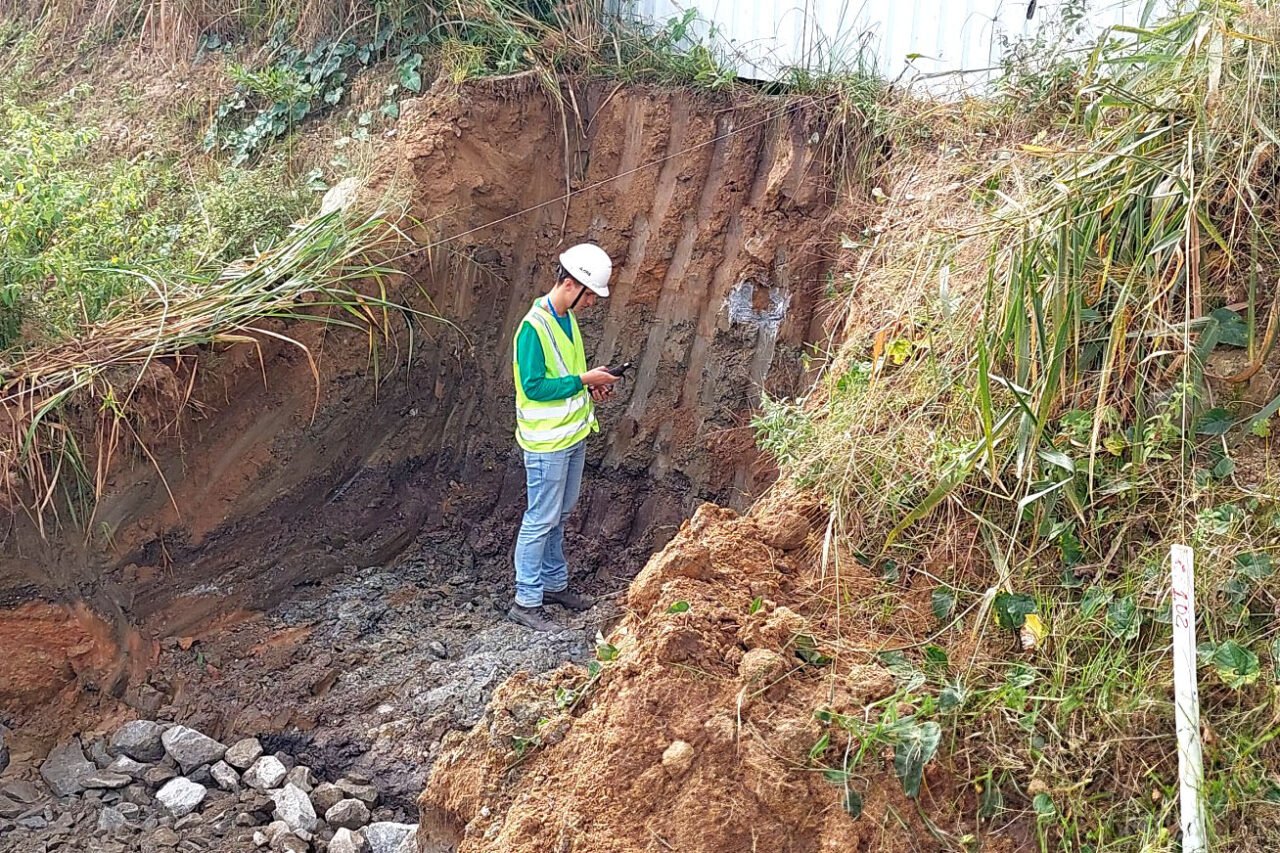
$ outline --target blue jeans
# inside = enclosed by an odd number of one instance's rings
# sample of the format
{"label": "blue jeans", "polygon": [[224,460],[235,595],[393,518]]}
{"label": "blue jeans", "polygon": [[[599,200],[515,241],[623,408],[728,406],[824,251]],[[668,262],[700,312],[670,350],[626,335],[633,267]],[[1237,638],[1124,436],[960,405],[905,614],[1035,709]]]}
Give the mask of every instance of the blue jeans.
{"label": "blue jeans", "polygon": [[568,584],[568,569],[563,550],[564,524],[578,500],[585,458],[585,440],[570,448],[547,453],[524,452],[527,482],[527,509],[524,514],[515,549],[516,603],[527,608],[541,606],[544,592],[557,592],[565,590]]}

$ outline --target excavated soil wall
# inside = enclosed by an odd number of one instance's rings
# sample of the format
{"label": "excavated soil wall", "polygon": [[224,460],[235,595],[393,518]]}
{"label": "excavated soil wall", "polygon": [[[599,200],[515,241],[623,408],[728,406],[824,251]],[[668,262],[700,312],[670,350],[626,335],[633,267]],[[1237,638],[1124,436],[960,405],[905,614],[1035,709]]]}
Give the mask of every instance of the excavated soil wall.
{"label": "excavated soil wall", "polygon": [[832,186],[823,112],[810,102],[712,96],[603,83],[550,94],[531,76],[441,89],[408,105],[376,166],[373,188],[407,195],[421,247],[394,296],[450,321],[379,342],[375,357],[360,333],[300,323],[272,327],[306,344],[316,364],[298,347],[271,339],[153,365],[141,388],[147,403],[136,421],[155,465],[136,449],[119,455],[88,532],[70,525],[43,539],[20,514],[8,525],[0,566],[0,707],[14,715],[61,690],[93,689],[130,698],[129,687],[159,652],[153,641],[268,605],[336,570],[389,564],[408,547],[464,541],[462,572],[489,573],[499,587],[523,503],[523,470],[512,438],[511,335],[529,303],[553,278],[557,253],[580,238],[599,241],[618,262],[613,299],[580,318],[592,363],[634,362],[639,370],[601,414],[603,434],[590,440],[585,492],[569,534],[577,571],[598,587],[631,575],[704,499],[741,507],[771,475],[754,451],[748,420],[761,392],[790,395],[803,387],[802,350],[819,332]]}

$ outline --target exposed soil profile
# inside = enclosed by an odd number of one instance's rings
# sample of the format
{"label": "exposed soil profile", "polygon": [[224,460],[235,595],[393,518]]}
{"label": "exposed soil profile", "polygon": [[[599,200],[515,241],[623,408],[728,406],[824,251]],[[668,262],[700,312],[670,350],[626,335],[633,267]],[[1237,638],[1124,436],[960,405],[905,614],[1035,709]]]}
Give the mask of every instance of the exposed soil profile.
{"label": "exposed soil profile", "polygon": [[[559,250],[578,238],[599,241],[619,262],[612,300],[581,320],[592,363],[633,361],[639,370],[602,414],[603,434],[590,440],[585,494],[571,526],[569,546],[592,589],[618,588],[704,499],[742,508],[773,475],[756,454],[748,421],[761,392],[795,394],[803,388],[802,348],[819,334],[832,185],[821,110],[812,103],[592,84],[561,105],[528,76],[436,90],[408,105],[376,170],[374,185],[406,192],[424,249],[395,296],[450,321],[385,343],[374,360],[363,335],[295,324],[287,327],[316,357],[319,387],[304,352],[271,340],[154,366],[143,384],[158,413],[144,436],[164,478],[140,453],[111,471],[89,535],[69,527],[43,542],[20,514],[9,528],[0,565],[0,618],[23,636],[6,644],[0,704],[16,722],[55,693],[81,685],[137,705],[137,677],[159,653],[153,640],[197,632],[229,614],[266,609],[338,570],[383,566],[448,540],[461,570],[499,586],[523,502],[523,473],[512,437],[510,338],[527,305],[549,282]],[[181,411],[165,411],[186,387],[192,395]],[[68,622],[87,637],[67,640]]]}

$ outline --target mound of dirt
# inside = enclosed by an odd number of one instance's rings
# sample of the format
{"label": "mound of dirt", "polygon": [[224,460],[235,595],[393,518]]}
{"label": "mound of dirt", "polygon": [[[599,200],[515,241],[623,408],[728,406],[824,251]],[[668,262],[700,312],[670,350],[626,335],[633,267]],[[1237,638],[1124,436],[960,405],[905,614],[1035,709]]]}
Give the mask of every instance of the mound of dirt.
{"label": "mound of dirt", "polygon": [[[817,708],[852,716],[896,690],[892,673],[867,659],[826,662],[814,655],[807,639],[827,631],[807,516],[767,499],[748,515],[705,504],[632,582],[624,619],[610,634],[596,675],[566,666],[545,680],[519,675],[497,690],[481,724],[465,735],[451,735],[420,800],[419,849],[517,853],[639,851],[885,851],[947,849],[926,819],[955,830],[973,813],[972,794],[934,767],[927,766],[918,804],[907,799],[893,773],[893,754],[868,756],[855,783],[864,800],[860,817],[842,807],[841,787],[830,783],[820,771],[843,755],[850,742],[833,726],[825,746]],[[809,602],[794,609],[778,602]]]}

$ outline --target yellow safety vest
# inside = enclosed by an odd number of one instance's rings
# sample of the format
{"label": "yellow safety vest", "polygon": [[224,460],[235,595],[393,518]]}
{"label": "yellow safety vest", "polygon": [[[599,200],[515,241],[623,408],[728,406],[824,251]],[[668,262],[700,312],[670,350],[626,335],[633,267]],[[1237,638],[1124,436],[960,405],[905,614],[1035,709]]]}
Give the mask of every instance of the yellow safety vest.
{"label": "yellow safety vest", "polygon": [[[516,440],[524,450],[532,452],[553,452],[570,448],[599,429],[594,413],[594,407],[587,388],[566,399],[547,401],[534,401],[525,394],[516,355],[517,343],[513,338],[513,370],[516,400]],[[524,322],[531,324],[541,342],[547,378],[582,375],[587,371],[585,351],[581,334],[574,313],[569,313],[573,336],[572,341],[567,337],[557,321],[539,298],[533,305],[516,331],[516,339]]]}

